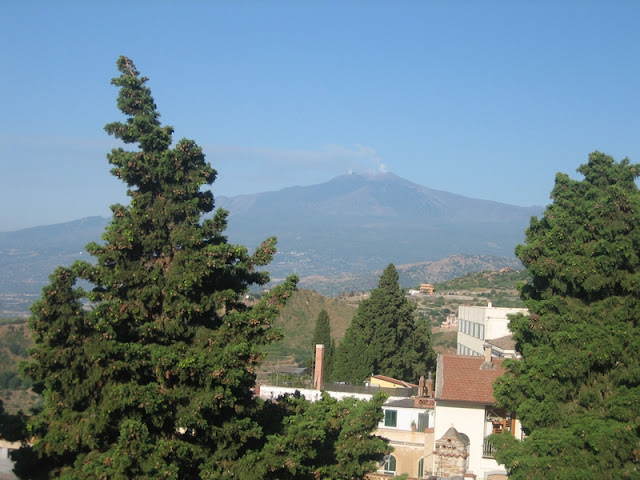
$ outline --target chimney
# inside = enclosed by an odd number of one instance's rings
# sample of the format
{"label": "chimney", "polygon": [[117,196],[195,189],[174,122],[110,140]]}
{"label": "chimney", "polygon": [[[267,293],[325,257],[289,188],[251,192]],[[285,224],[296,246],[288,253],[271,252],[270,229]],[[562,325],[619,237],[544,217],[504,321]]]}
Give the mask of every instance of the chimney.
{"label": "chimney", "polygon": [[490,345],[485,344],[484,349],[484,361],[481,366],[482,371],[483,370],[487,370],[492,369],[496,366],[493,365],[491,353],[492,353],[492,350]]}
{"label": "chimney", "polygon": [[431,409],[435,408],[435,405],[433,397],[433,381],[431,377],[431,372],[429,372],[428,379],[425,380],[424,376],[421,376],[419,382],[418,395],[414,397],[414,407],[416,408]]}
{"label": "chimney", "polygon": [[430,370],[428,374],[428,378],[426,381],[427,396],[431,398],[434,396],[434,391],[433,386],[434,388],[434,383],[432,377],[432,373]]}
{"label": "chimney", "polygon": [[424,376],[421,376],[419,380],[418,395],[420,397],[425,397],[426,395],[425,379]]}
{"label": "chimney", "polygon": [[324,344],[317,344],[316,346],[315,359],[314,384],[314,389],[318,390],[322,390],[324,381],[323,377],[324,375]]}

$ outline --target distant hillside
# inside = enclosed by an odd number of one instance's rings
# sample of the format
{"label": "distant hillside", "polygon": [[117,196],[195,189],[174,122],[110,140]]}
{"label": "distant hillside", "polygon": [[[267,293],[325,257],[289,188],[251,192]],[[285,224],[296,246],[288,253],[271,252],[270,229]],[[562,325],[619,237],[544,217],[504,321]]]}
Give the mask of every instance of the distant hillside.
{"label": "distant hillside", "polygon": [[48,277],[57,266],[71,264],[74,260],[88,256],[84,250],[85,245],[92,241],[100,242],[102,234],[108,222],[106,218],[95,216],[66,223],[35,227],[12,232],[0,232],[0,292],[4,294],[39,294]]}
{"label": "distant hillside", "polygon": [[297,363],[304,363],[312,358],[313,350],[312,341],[315,322],[321,310],[327,310],[330,320],[331,334],[334,339],[341,340],[358,306],[361,296],[346,296],[339,298],[328,298],[310,290],[298,289],[283,310],[274,325],[284,332],[283,340],[266,348],[267,355],[267,364],[274,363],[285,357],[293,356]]}
{"label": "distant hillside", "polygon": [[[302,278],[300,286],[329,295],[337,295],[343,292],[369,290],[375,286],[379,274],[388,263],[408,266],[400,269],[401,285],[410,286],[426,281],[431,283],[445,280],[467,272],[511,266],[519,268],[513,254],[516,244],[522,241],[531,216],[542,213],[542,207],[520,207],[482,200],[430,189],[388,173],[376,175],[344,175],[322,184],[230,198],[216,197],[217,206],[230,210],[228,240],[252,248],[269,236],[278,236],[278,252],[268,268],[274,281],[282,280],[287,274],[296,273]],[[100,241],[108,219],[92,217],[72,222],[26,229],[14,232],[0,232],[0,315],[24,315],[55,268],[87,256],[83,249],[89,241]]]}
{"label": "distant hillside", "polygon": [[510,291],[517,295],[517,284],[526,282],[531,278],[527,270],[522,269],[516,270],[497,271],[497,269],[488,269],[483,271],[462,275],[447,281],[435,284],[435,288],[440,292],[455,291],[484,292],[494,290],[501,290]]}
{"label": "distant hillside", "polygon": [[[416,287],[421,283],[434,283],[443,282],[461,276],[469,272],[490,271],[496,271],[502,268],[522,269],[522,264],[514,257],[498,257],[482,255],[463,255],[457,254],[435,261],[426,261],[404,265],[396,265],[399,275],[400,286],[405,288]],[[314,290],[324,295],[332,296],[351,291],[368,291],[376,287],[382,269],[373,271],[350,273],[346,273],[329,277],[317,276],[303,277],[300,282],[300,287]]]}

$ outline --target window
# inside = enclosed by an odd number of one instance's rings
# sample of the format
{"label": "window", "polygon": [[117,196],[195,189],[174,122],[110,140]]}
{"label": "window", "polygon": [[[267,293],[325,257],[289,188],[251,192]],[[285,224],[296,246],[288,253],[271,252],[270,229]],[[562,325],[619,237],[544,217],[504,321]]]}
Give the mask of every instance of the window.
{"label": "window", "polygon": [[425,467],[425,458],[421,458],[418,464],[418,478],[422,479],[426,479],[432,475],[431,469],[428,465],[426,469]]}
{"label": "window", "polygon": [[418,419],[417,430],[420,432],[424,432],[425,428],[429,428],[429,415],[426,413],[421,413],[418,415]]}
{"label": "window", "polygon": [[[397,425],[397,411],[395,410],[385,410],[385,419],[384,423],[385,427],[396,427]],[[394,460],[394,466],[395,464],[395,458]]]}
{"label": "window", "polygon": [[394,473],[395,475],[396,469],[396,460],[394,456],[392,455],[388,455],[384,457],[384,466],[383,468],[385,473]]}

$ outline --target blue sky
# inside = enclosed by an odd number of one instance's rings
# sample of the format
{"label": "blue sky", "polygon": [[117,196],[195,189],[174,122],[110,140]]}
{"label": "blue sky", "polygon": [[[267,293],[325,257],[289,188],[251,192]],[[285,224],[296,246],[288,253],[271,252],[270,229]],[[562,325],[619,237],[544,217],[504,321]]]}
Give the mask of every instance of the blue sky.
{"label": "blue sky", "polygon": [[118,55],[128,55],[147,78],[163,121],[175,127],[174,139],[191,138],[201,145],[219,175],[213,187],[214,195],[236,195],[325,182],[350,170],[358,172],[388,171],[427,187],[517,205],[546,205],[558,170],[578,178],[575,170],[596,149],[640,164],[640,2],[628,1],[459,1],[227,2],[183,1],[42,2],[6,0],[0,4],[0,32],[2,71],[0,78],[0,231],[68,221],[92,215],[109,215],[109,204],[127,201],[124,185],[110,175],[105,155],[116,144],[103,130],[105,123],[123,119],[115,104],[117,89],[110,85]]}

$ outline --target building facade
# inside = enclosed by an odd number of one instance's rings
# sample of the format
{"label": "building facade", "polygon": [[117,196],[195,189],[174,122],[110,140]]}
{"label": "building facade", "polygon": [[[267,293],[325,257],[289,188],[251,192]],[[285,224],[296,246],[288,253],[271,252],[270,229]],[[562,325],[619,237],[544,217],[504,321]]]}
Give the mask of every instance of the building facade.
{"label": "building facade", "polygon": [[484,356],[485,341],[512,335],[508,327],[509,322],[508,315],[517,314],[517,313],[528,314],[527,308],[513,308],[493,307],[490,302],[487,307],[473,306],[460,306],[458,312],[457,355]]}
{"label": "building facade", "polygon": [[433,475],[442,479],[460,477],[493,480],[505,478],[507,473],[504,467],[498,464],[493,457],[493,448],[487,437],[494,433],[509,432],[518,438],[521,438],[521,426],[512,413],[496,408],[493,393],[493,382],[504,373],[501,358],[491,357],[488,352],[484,357],[472,356],[438,355],[435,395],[435,414],[434,436],[437,447],[454,436],[451,428],[455,429],[455,438],[466,440],[464,455],[459,447],[456,451],[455,463],[446,458],[448,450],[441,448],[434,448]]}

